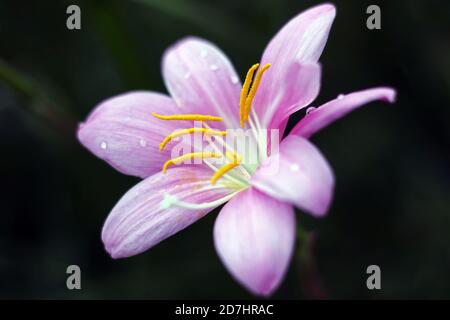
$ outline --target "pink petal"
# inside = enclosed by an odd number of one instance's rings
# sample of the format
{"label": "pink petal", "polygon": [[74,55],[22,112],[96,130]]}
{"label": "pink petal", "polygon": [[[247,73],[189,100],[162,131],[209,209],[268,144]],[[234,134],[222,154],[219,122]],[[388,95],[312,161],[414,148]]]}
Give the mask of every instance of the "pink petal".
{"label": "pink petal", "polygon": [[286,201],[291,203],[311,214],[318,217],[325,215],[331,203],[334,186],[334,177],[331,169],[326,160],[317,148],[307,140],[301,137],[290,135],[280,143],[279,153],[271,156],[259,167],[252,177],[252,185],[271,196],[282,201]]}
{"label": "pink petal", "polygon": [[279,104],[274,106],[273,104],[279,94],[284,91],[284,86],[287,85],[285,76],[294,63],[304,64],[317,62],[325,46],[331,26],[335,16],[336,11],[334,6],[330,4],[323,4],[312,8],[301,13],[288,22],[275,36],[270,42],[263,53],[261,65],[263,65],[270,62],[271,66],[264,76],[254,102],[255,109],[260,117],[265,119],[265,125],[268,125],[270,120],[274,113],[274,107],[279,108],[286,108],[291,106],[289,105]]}
{"label": "pink petal", "polygon": [[138,254],[150,248],[163,240],[188,226],[204,216],[212,209],[190,210],[174,207],[166,209],[161,208],[161,202],[164,198],[164,194],[167,193],[183,201],[197,204],[217,200],[233,192],[218,185],[215,189],[210,189],[211,170],[198,165],[187,167],[175,167],[168,170],[166,174],[158,173],[142,181],[126,193],[111,211],[103,227],[102,238],[106,249],[113,258],[123,258]]}
{"label": "pink petal", "polygon": [[174,99],[183,109],[193,113],[207,114],[224,117],[224,124],[216,124],[221,128],[227,127],[231,128],[239,126],[239,100],[241,85],[238,77],[231,63],[223,52],[217,47],[208,41],[193,37],[189,37],[177,42],[165,52],[162,63],[162,71],[166,87]]}
{"label": "pink petal", "polygon": [[[265,123],[271,123],[268,128],[284,128],[283,123],[287,120],[290,115],[313,102],[319,93],[320,89],[321,73],[321,66],[317,63],[309,63],[305,64],[293,63],[291,67],[286,74],[285,85],[278,98],[274,102],[267,105],[262,122]],[[273,112],[270,111],[271,108]]]}
{"label": "pink petal", "polygon": [[180,113],[180,109],[173,102],[171,98],[161,94],[150,92],[131,92],[111,98],[99,104],[88,117],[86,121],[80,124],[77,135],[80,142],[95,155],[104,160],[119,171],[125,174],[137,176],[144,178],[161,170],[164,163],[170,158],[171,148],[176,142],[174,141],[167,145],[163,152],[159,152],[159,145],[166,135],[177,129],[186,128],[193,125],[186,122],[160,120],[152,116],[152,112],[164,114],[171,114]]}
{"label": "pink petal", "polygon": [[319,107],[306,115],[294,128],[290,134],[302,136],[308,138],[323,128],[357,108],[365,104],[376,100],[380,100],[392,103],[395,101],[396,93],[394,89],[381,87],[379,88],[369,89],[341,96]]}
{"label": "pink petal", "polygon": [[214,237],[216,250],[226,267],[236,280],[255,294],[269,295],[279,286],[287,270],[294,246],[295,236],[295,218],[292,206],[274,199],[253,188],[250,188],[240,193],[225,206],[217,217],[214,228]]}

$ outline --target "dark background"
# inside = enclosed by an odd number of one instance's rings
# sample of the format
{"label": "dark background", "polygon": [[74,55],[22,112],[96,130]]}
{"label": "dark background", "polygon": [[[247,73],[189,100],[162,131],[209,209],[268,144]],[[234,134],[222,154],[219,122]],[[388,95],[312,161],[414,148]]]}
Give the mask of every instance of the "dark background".
{"label": "dark background", "polygon": [[[165,91],[160,74],[160,58],[166,46],[187,35],[197,35],[215,42],[227,53],[242,77],[249,66],[258,61],[267,42],[288,19],[317,2],[297,0],[287,1],[251,0],[206,1],[182,0],[90,1],[8,1],[0,0],[0,298],[252,298],[227,273],[215,253],[212,240],[212,227],[217,211],[142,255],[114,262],[104,251],[100,239],[102,223],[115,202],[139,180],[118,173],[79,145],[75,138],[75,127],[100,100],[125,91],[140,89]],[[313,140],[322,150],[334,169],[337,181],[335,200],[328,216],[320,221],[299,213],[297,222],[315,235],[314,250],[309,258],[300,244],[289,273],[275,298],[449,298],[450,292],[450,27],[450,1],[336,1],[337,16],[321,61],[323,65],[323,87],[316,105],[344,93],[379,85],[391,85],[399,91],[396,105],[374,103],[355,112],[316,135]],[[82,291],[66,290],[66,267],[72,264],[80,265],[82,272]],[[78,3],[82,13],[82,30],[70,31],[66,29],[66,6]],[[382,272],[382,290],[369,291],[366,287],[366,266],[378,264]],[[368,4],[379,4],[382,14],[382,29],[371,31],[365,27]],[[319,293],[310,284],[323,284]]]}

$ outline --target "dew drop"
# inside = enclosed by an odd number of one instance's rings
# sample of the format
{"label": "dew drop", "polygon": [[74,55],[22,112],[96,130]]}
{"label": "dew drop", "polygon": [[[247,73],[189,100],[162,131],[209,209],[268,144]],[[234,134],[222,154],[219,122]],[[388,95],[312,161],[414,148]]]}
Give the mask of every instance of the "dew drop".
{"label": "dew drop", "polygon": [[178,97],[173,97],[173,99],[176,105],[180,107],[181,107],[181,99]]}
{"label": "dew drop", "polygon": [[339,100],[344,98],[346,96],[343,94],[339,94],[337,98],[338,100],[339,98]]}
{"label": "dew drop", "polygon": [[212,64],[211,66],[210,64],[210,68],[212,71],[216,71],[220,68],[215,64]]}
{"label": "dew drop", "polygon": [[290,166],[290,170],[293,172],[298,172],[300,168],[298,164],[293,164]]}
{"label": "dew drop", "polygon": [[237,84],[239,81],[238,77],[234,75],[232,76],[231,77],[231,81],[233,84]]}
{"label": "dew drop", "polygon": [[147,143],[146,140],[142,139],[141,138],[139,142],[140,146],[145,147],[146,147]]}
{"label": "dew drop", "polygon": [[101,149],[106,150],[107,148],[108,147],[106,142],[104,140],[100,145]]}
{"label": "dew drop", "polygon": [[306,114],[310,114],[312,112],[317,108],[315,107],[309,107],[308,109],[307,107]]}

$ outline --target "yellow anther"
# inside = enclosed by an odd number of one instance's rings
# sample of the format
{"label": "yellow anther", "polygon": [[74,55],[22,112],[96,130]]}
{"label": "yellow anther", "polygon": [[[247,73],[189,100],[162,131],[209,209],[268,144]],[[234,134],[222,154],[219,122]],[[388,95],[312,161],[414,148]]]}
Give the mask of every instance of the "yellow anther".
{"label": "yellow anther", "polygon": [[255,96],[261,80],[264,73],[270,66],[270,64],[266,64],[260,68],[257,73],[251,88],[245,101],[244,122],[248,120],[248,117],[253,100]]}
{"label": "yellow anther", "polygon": [[168,142],[169,143],[173,138],[187,134],[198,133],[202,133],[206,135],[213,135],[224,136],[228,133],[226,131],[222,131],[205,128],[195,127],[196,128],[192,128],[177,130],[172,133],[164,138],[159,147],[160,151],[162,151]]}
{"label": "yellow anther", "polygon": [[211,184],[213,185],[225,174],[229,171],[240,165],[242,158],[242,157],[237,155],[233,152],[227,151],[226,156],[231,162],[226,164],[217,170],[211,179]]}
{"label": "yellow anther", "polygon": [[168,167],[172,165],[178,164],[186,160],[196,159],[201,158],[201,159],[210,158],[220,158],[221,156],[222,155],[216,153],[210,152],[193,152],[195,153],[191,153],[185,154],[179,157],[172,159],[169,160],[164,163],[162,171],[164,173],[166,173]]}
{"label": "yellow anther", "polygon": [[239,163],[237,162],[232,162],[234,163],[230,163],[226,164],[217,170],[211,179],[211,184],[213,185],[225,174],[229,171],[238,166],[239,166]]}
{"label": "yellow anther", "polygon": [[254,99],[260,83],[261,83],[262,76],[270,66],[270,63],[267,63],[260,68],[256,74],[255,79],[250,90],[250,91],[245,99],[244,109],[241,120],[241,125],[242,129],[244,127],[244,123],[248,120],[248,116],[250,112],[250,108],[252,107],[253,98]]}
{"label": "yellow anther", "polygon": [[233,163],[239,163],[241,159],[241,157],[236,155],[236,153],[228,151],[226,153],[226,157]]}
{"label": "yellow anther", "polygon": [[240,96],[240,121],[241,127],[244,127],[244,121],[245,103],[250,87],[253,77],[254,73],[259,66],[259,64],[254,64],[248,71],[243,85],[242,88]]}
{"label": "yellow anther", "polygon": [[208,115],[196,114],[182,114],[166,115],[162,115],[152,112],[152,115],[157,118],[163,120],[182,120],[203,121],[223,121],[222,117]]}

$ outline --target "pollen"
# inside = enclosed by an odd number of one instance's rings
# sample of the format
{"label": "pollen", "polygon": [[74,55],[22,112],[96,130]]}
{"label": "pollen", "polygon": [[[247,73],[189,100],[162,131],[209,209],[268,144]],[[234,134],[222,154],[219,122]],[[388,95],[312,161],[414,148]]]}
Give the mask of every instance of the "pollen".
{"label": "pollen", "polygon": [[193,152],[195,153],[191,153],[185,154],[176,158],[171,159],[165,162],[163,166],[162,173],[166,173],[168,167],[172,165],[180,164],[182,162],[186,160],[197,159],[216,158],[220,158],[221,156],[220,154],[211,152]]}
{"label": "pollen", "polygon": [[240,124],[242,128],[244,128],[245,122],[248,121],[248,117],[250,112],[252,103],[255,96],[263,75],[267,70],[270,66],[270,64],[266,64],[260,68],[257,72],[255,76],[252,84],[251,84],[253,76],[256,70],[259,66],[259,64],[255,64],[250,68],[248,72],[243,86],[241,91],[240,100]]}
{"label": "pollen", "polygon": [[196,114],[182,114],[166,115],[162,115],[152,112],[152,115],[157,118],[161,120],[181,120],[202,121],[223,121],[222,117],[208,115]]}
{"label": "pollen", "polygon": [[259,66],[259,64],[254,64],[248,71],[243,85],[242,88],[240,96],[240,123],[241,127],[244,127],[244,120],[245,102],[250,88],[254,73]]}
{"label": "pollen", "polygon": [[225,136],[227,133],[226,131],[222,131],[205,128],[195,127],[196,128],[192,128],[177,130],[172,133],[164,138],[159,147],[160,151],[162,151],[166,145],[166,144],[170,142],[173,138],[188,134],[197,133],[201,133],[205,135]]}

